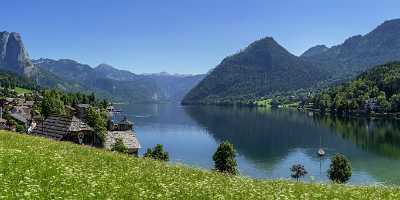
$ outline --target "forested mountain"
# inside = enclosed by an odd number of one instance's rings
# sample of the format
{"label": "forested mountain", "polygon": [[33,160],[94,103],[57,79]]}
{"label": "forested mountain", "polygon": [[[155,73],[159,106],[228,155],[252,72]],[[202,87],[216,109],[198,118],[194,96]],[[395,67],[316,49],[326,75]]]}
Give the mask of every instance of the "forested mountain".
{"label": "forested mountain", "polygon": [[301,57],[318,64],[328,70],[339,79],[343,79],[343,77],[351,77],[360,73],[374,66],[388,62],[400,60],[400,19],[396,19],[392,20],[386,21],[375,29],[364,36],[360,35],[353,36],[346,40],[342,44],[329,48],[325,48],[321,46],[318,48],[314,47],[306,51]]}
{"label": "forested mountain", "polygon": [[323,112],[327,111],[340,114],[352,112],[368,112],[372,111],[379,112],[400,112],[400,62],[395,62],[377,66],[363,73],[351,81],[339,86],[330,88],[314,96],[311,100],[315,107],[319,109]]}
{"label": "forested mountain", "polygon": [[277,43],[273,38],[267,37],[251,44],[244,50],[236,54],[226,58],[193,89],[187,94],[182,103],[185,104],[216,104],[243,101],[267,96],[275,92],[279,92],[311,87],[327,77],[325,73],[312,63],[301,59],[293,55]]}

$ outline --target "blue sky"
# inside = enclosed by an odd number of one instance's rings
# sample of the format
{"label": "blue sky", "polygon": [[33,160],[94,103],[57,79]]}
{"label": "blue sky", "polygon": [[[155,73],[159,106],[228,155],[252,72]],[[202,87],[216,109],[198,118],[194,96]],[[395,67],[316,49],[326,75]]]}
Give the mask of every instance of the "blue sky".
{"label": "blue sky", "polygon": [[148,73],[166,71],[172,73],[204,73],[216,65],[226,56],[237,52],[256,40],[266,36],[271,36],[292,53],[298,55],[310,47],[319,44],[334,45],[353,35],[367,33],[385,20],[396,18],[400,18],[400,1],[396,0],[281,0],[277,1],[261,0],[237,1],[233,0],[140,0],[31,0],[14,0],[1,2],[0,30],[20,32],[32,58],[67,58],[95,66],[101,63],[107,63],[122,69],[127,69],[136,73]]}

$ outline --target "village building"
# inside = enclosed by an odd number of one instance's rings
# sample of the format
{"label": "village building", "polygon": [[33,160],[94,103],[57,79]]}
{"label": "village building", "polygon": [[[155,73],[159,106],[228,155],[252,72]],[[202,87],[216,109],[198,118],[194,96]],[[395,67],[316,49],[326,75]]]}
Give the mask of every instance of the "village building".
{"label": "village building", "polygon": [[44,120],[40,122],[36,122],[34,127],[32,127],[30,134],[50,138],[55,140],[64,141],[70,141],[78,144],[82,144],[95,146],[99,146],[100,142],[100,138],[96,135],[94,130],[80,119],[74,116],[66,116],[56,115],[54,116],[49,116]]}
{"label": "village building", "polygon": [[16,120],[24,124],[26,126],[24,127],[29,127],[31,120],[31,115],[32,107],[22,106],[14,106],[10,111],[10,116]]}
{"label": "village building", "polygon": [[121,138],[123,142],[126,146],[128,149],[128,153],[133,155],[138,156],[138,151],[141,147],[138,139],[135,134],[133,130],[133,123],[131,122],[125,117],[123,120],[118,123],[115,123],[111,120],[108,121],[108,129],[106,138],[105,145],[104,145],[106,149],[111,149],[114,144],[115,144],[116,140],[116,139]]}

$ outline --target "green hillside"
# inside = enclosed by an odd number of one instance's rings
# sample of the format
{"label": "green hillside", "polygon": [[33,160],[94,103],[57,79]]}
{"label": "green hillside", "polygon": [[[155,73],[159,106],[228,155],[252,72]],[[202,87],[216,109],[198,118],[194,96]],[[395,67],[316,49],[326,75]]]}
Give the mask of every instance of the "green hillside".
{"label": "green hillside", "polygon": [[316,107],[322,111],[328,111],[341,114],[345,113],[362,112],[366,112],[395,113],[400,112],[400,62],[395,62],[377,66],[363,73],[351,81],[342,85],[330,88],[316,95],[311,101]]}
{"label": "green hillside", "polygon": [[350,186],[296,183],[282,180],[264,181],[241,177],[231,177],[183,166],[176,166],[155,161],[132,157],[106,151],[63,142],[55,142],[47,139],[6,132],[0,132],[0,192],[0,199],[317,199],[321,198],[326,199],[381,199],[400,199],[400,188],[383,186]]}
{"label": "green hillside", "polygon": [[267,37],[254,42],[242,51],[234,55],[227,57],[194,88],[186,95],[182,102],[184,104],[228,104],[242,101],[253,100],[271,95],[278,92],[284,92],[313,87],[320,81],[326,79],[326,74],[317,66],[312,63],[303,60],[293,55],[280,45],[273,39],[273,38]]}

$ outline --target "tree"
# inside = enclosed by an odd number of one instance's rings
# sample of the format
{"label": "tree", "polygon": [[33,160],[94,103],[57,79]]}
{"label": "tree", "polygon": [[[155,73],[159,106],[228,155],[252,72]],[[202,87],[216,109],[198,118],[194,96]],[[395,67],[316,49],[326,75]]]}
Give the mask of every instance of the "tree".
{"label": "tree", "polygon": [[64,104],[62,100],[61,102],[60,94],[57,92],[53,90],[51,91],[46,91],[44,92],[43,99],[41,103],[41,114],[45,117],[47,117],[53,114],[63,114],[65,113]]}
{"label": "tree", "polygon": [[399,112],[400,110],[400,94],[394,94],[390,99],[391,108],[392,112]]}
{"label": "tree", "polygon": [[390,109],[390,104],[386,99],[385,93],[381,91],[378,97],[377,96],[377,101],[378,103],[385,112]]}
{"label": "tree", "polygon": [[112,145],[111,151],[116,151],[122,153],[128,153],[128,149],[124,143],[123,144],[123,140],[122,138],[118,138],[114,141],[116,142]]}
{"label": "tree", "polygon": [[169,161],[169,154],[163,150],[163,146],[161,144],[157,144],[153,149],[148,148],[145,154],[144,155],[145,158],[150,158],[156,160],[165,161]]}
{"label": "tree", "polygon": [[305,169],[303,165],[299,164],[295,164],[297,165],[293,165],[290,170],[291,170],[292,174],[291,173],[291,177],[296,179],[296,181],[300,181],[298,180],[303,177],[308,173]]}
{"label": "tree", "polygon": [[333,156],[331,160],[330,169],[328,169],[328,176],[333,182],[340,183],[346,183],[350,178],[352,174],[352,171],[350,162],[345,156],[340,154],[337,154]]}
{"label": "tree", "polygon": [[238,174],[237,165],[235,157],[236,157],[236,152],[233,145],[227,141],[224,141],[224,142],[220,144],[216,152],[214,153],[213,158],[215,166],[215,169],[220,172],[227,173],[235,175]]}
{"label": "tree", "polygon": [[96,134],[100,140],[101,145],[103,145],[105,140],[107,130],[106,127],[106,120],[104,116],[102,115],[101,111],[99,111],[95,108],[91,106],[86,111],[84,117],[84,122],[93,128],[96,133]]}

